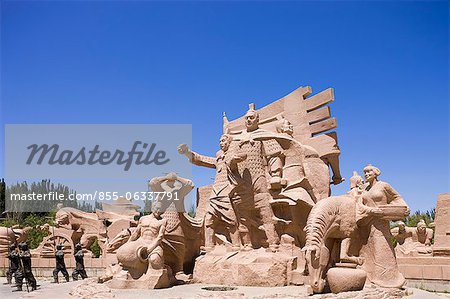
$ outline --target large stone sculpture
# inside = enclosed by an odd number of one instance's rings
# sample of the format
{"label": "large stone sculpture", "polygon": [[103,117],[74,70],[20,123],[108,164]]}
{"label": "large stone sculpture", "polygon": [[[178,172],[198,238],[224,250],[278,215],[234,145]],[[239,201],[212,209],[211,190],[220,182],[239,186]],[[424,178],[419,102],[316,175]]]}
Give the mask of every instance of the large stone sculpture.
{"label": "large stone sculpture", "polygon": [[[366,273],[369,281],[383,287],[402,287],[405,281],[397,266],[395,254],[390,238],[389,220],[396,220],[401,219],[409,214],[409,209],[400,195],[387,183],[378,181],[377,177],[381,174],[380,170],[373,166],[369,165],[364,168],[365,184],[361,185],[357,177],[352,178],[351,183],[355,184],[350,192],[346,195],[324,199],[314,206],[308,218],[307,231],[307,243],[304,249],[310,277],[310,282],[314,292],[322,292],[326,285],[326,272],[337,263],[342,262],[359,264]],[[335,256],[338,251],[333,248],[341,242],[340,256]]]}
{"label": "large stone sculpture", "polygon": [[184,200],[186,196],[194,187],[193,181],[178,176],[174,173],[170,173],[162,177],[156,177],[149,181],[149,187],[154,192],[162,192],[177,193],[173,197],[179,200],[163,200],[162,217],[168,221],[163,242],[164,256],[167,264],[172,270],[177,278],[184,281],[188,278],[183,274],[192,272],[194,259],[198,256],[201,242],[200,236],[202,221],[193,218],[184,212]]}
{"label": "large stone sculpture", "polygon": [[417,224],[417,227],[407,227],[404,222],[400,221],[398,222],[398,226],[390,230],[397,242],[395,249],[397,256],[414,256],[420,254],[431,254],[432,252],[431,241],[433,237],[433,231],[431,228],[427,228],[427,226],[424,220],[420,220]]}
{"label": "large stone sculpture", "polygon": [[97,240],[102,253],[104,252],[104,245],[106,241],[106,226],[104,221],[100,219],[96,213],[89,213],[74,208],[59,206],[55,217],[55,226],[51,226],[47,224],[43,225],[40,229],[49,231],[49,235],[45,237],[38,247],[32,251],[33,257],[54,258],[56,251],[56,245],[59,244],[63,245],[64,249],[64,254],[71,254],[74,250],[75,244],[80,243],[85,250],[88,256],[94,256],[90,249],[91,245]]}
{"label": "large stone sculpture", "polygon": [[114,288],[163,288],[188,279],[183,270],[191,268],[192,258],[198,255],[200,244],[199,240],[201,223],[183,212],[184,198],[194,187],[190,180],[179,177],[174,173],[170,173],[165,176],[154,178],[148,183],[153,192],[167,192],[174,193],[170,196],[163,196],[152,201],[152,211],[150,215],[141,217],[136,228],[120,235],[120,241],[117,245],[117,258],[118,264],[109,266],[107,270],[107,274],[99,279],[102,282],[108,281],[108,285]]}
{"label": "large stone sculpture", "polygon": [[22,229],[21,230],[18,226],[15,226],[11,227],[0,227],[0,257],[7,257],[9,252],[9,247],[11,243],[17,244],[26,241],[28,233],[31,229],[31,227],[26,227]]}
{"label": "large stone sculpture", "polygon": [[[243,118],[230,121],[224,116],[223,131],[223,140],[232,140],[224,152],[223,145],[215,158],[202,156],[187,149],[179,151],[187,155],[195,165],[206,166],[204,162],[208,160],[209,167],[217,169],[211,195],[199,200],[208,200],[208,205],[199,203],[199,214],[204,213],[206,226],[205,233],[206,254],[198,258],[194,271],[194,280],[207,283],[212,283],[271,286],[302,282],[299,264],[303,263],[301,248],[306,242],[304,229],[309,211],[316,203],[330,195],[330,176],[328,165],[334,171],[332,183],[339,183],[343,180],[339,172],[338,153],[335,133],[331,133],[315,136],[336,126],[335,119],[330,119],[328,107],[319,108],[333,100],[332,89],[304,100],[310,93],[309,88],[300,88],[289,95],[257,111],[252,103]],[[229,247],[217,246],[210,252],[211,232],[216,236],[215,243],[233,245]],[[234,219],[238,225],[239,239],[233,233]],[[242,250],[236,253],[236,238]],[[217,233],[224,228],[226,233]],[[215,276],[208,275],[213,271]],[[216,199],[220,194],[220,202]]]}
{"label": "large stone sculpture", "polygon": [[435,233],[435,237],[433,249],[433,256],[450,256],[450,193],[442,193],[444,194],[439,194],[436,207],[436,215],[435,224],[436,228]]}
{"label": "large stone sculpture", "polygon": [[114,288],[162,288],[167,287],[171,284],[172,278],[172,272],[170,268],[165,266],[162,244],[168,221],[161,217],[161,202],[153,202],[151,215],[141,217],[137,227],[127,242],[117,250],[117,259],[119,263],[119,267],[115,271],[109,285]]}

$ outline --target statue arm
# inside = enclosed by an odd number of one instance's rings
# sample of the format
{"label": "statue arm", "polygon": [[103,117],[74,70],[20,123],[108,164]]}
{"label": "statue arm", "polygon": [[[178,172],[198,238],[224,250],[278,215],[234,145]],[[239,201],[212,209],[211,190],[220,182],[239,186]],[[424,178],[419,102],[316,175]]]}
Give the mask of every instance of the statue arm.
{"label": "statue arm", "polygon": [[385,183],[385,192],[387,196],[388,205],[389,204],[408,207],[407,208],[407,215],[404,216],[410,215],[409,214],[409,208],[407,204],[400,194],[391,186],[389,184]]}
{"label": "statue arm", "polygon": [[270,139],[268,140],[264,140],[262,141],[264,154],[268,159],[269,169],[269,174],[273,177],[281,177],[282,168],[283,166],[282,162],[281,157],[283,150],[281,146],[277,140],[275,139]]}
{"label": "statue arm", "polygon": [[134,230],[127,242],[129,242],[137,240],[139,238],[141,231],[141,227],[139,224],[136,229],[137,230]]}
{"label": "statue arm", "polygon": [[217,162],[216,163],[216,158],[199,154],[195,152],[191,152],[192,154],[190,161],[195,165],[210,168],[216,168]]}
{"label": "statue arm", "polygon": [[179,177],[177,179],[183,186],[176,192],[178,193],[177,197],[179,200],[183,200],[184,198],[195,186],[192,180],[187,179]]}

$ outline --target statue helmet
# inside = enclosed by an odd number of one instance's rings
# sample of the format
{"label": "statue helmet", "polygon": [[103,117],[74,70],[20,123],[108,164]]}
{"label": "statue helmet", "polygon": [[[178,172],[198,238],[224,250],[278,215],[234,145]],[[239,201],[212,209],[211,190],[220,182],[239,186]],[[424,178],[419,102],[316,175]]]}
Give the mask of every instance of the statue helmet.
{"label": "statue helmet", "polygon": [[61,242],[59,245],[58,243],[56,247],[57,249],[58,250],[63,250],[64,248],[64,246]]}

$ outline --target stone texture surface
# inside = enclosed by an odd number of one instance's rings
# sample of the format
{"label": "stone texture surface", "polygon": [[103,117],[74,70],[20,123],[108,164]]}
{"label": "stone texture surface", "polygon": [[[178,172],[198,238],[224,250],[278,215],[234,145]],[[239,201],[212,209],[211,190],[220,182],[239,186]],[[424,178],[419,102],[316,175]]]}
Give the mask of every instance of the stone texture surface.
{"label": "stone texture surface", "polygon": [[438,199],[436,207],[436,215],[435,224],[436,228],[435,233],[435,238],[433,248],[433,255],[438,256],[450,256],[450,193],[444,193],[438,195]]}
{"label": "stone texture surface", "polygon": [[262,249],[247,251],[229,252],[224,254],[220,253],[211,252],[204,256],[199,257],[196,262],[193,275],[193,281],[199,283],[213,283],[225,285],[267,286],[281,286],[288,285],[289,281],[288,272],[292,271],[292,263],[293,257],[283,254],[268,252],[265,248],[260,248]]}
{"label": "stone texture surface", "polygon": [[336,294],[338,293],[352,291],[359,291],[363,289],[367,278],[367,273],[363,270],[359,269],[345,268],[340,268],[336,267],[330,269],[327,273],[327,278],[331,292]]}

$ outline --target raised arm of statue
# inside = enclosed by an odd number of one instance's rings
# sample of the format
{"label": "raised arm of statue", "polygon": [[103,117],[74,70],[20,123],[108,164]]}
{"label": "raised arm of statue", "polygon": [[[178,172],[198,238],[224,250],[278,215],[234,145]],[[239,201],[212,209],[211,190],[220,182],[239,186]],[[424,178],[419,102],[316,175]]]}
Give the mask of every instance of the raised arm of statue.
{"label": "raised arm of statue", "polygon": [[216,158],[202,155],[192,151],[189,148],[186,144],[180,144],[178,147],[178,152],[181,154],[185,155],[189,160],[189,161],[195,165],[205,167],[212,168],[216,168]]}

